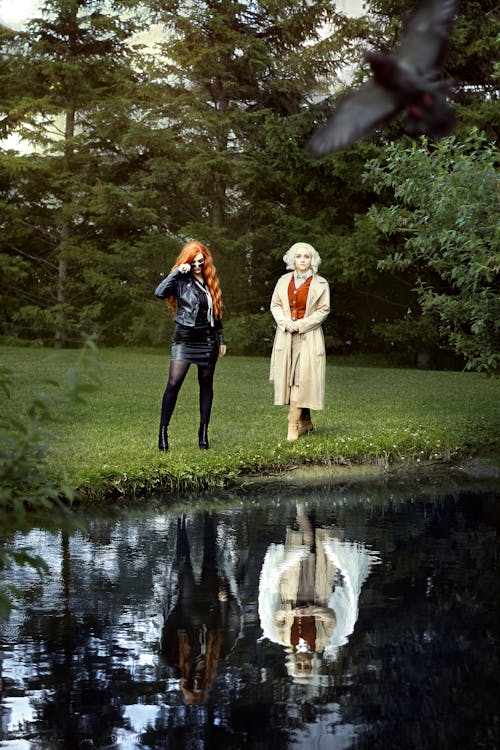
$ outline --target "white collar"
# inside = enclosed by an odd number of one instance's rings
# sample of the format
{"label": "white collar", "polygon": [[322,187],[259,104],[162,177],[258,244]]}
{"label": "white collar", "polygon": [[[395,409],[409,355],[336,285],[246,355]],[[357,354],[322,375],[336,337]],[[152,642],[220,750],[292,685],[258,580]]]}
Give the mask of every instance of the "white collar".
{"label": "white collar", "polygon": [[296,288],[300,287],[303,283],[313,276],[313,271],[310,269],[303,274],[300,274],[296,269],[293,273],[294,280]]}

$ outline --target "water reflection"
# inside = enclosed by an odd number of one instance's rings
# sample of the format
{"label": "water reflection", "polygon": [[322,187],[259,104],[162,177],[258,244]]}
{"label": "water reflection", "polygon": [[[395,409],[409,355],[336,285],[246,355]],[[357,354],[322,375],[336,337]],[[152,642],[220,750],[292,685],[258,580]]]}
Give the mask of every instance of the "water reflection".
{"label": "water reflection", "polygon": [[321,528],[317,525],[315,509],[299,502],[296,507],[296,527],[287,526],[284,544],[273,543],[268,546],[261,572],[259,587],[259,614],[264,637],[285,647],[287,670],[294,682],[312,686],[327,685],[329,680],[324,668],[337,657],[338,647],[345,645],[353,631],[358,615],[358,603],[361,589],[369,574],[371,567],[380,561],[379,555],[357,542],[345,540],[345,531],[336,525]]}
{"label": "water reflection", "polygon": [[180,678],[180,685],[186,704],[202,704],[206,701],[219,664],[230,652],[241,633],[242,623],[242,610],[238,588],[243,569],[229,529],[222,523],[217,527],[216,515],[204,511],[192,525],[201,520],[202,528],[201,533],[193,533],[193,541],[201,540],[202,550],[201,570],[197,579],[193,567],[185,513],[177,521],[176,550],[174,568],[166,587],[165,621],[161,636],[161,651]]}
{"label": "water reflection", "polygon": [[[105,750],[176,749],[216,750],[321,747],[330,750],[435,750],[498,746],[498,651],[497,617],[492,601],[498,585],[496,568],[499,506],[497,489],[458,491],[447,485],[433,492],[396,483],[377,486],[310,490],[270,490],[263,494],[212,498],[206,513],[197,509],[200,498],[181,498],[175,513],[156,504],[103,519],[91,514],[84,529],[72,535],[36,529],[12,544],[28,543],[48,561],[51,571],[44,580],[15,568],[3,574],[27,592],[8,624],[0,627],[0,748],[30,750],[101,748]],[[295,661],[301,638],[318,658],[310,672],[297,672]],[[283,579],[277,557],[295,561]]]}

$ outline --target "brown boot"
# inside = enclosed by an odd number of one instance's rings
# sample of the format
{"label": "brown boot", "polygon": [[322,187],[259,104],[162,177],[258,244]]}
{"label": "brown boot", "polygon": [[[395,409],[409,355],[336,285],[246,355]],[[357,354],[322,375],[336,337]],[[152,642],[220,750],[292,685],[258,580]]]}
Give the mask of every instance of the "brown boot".
{"label": "brown boot", "polygon": [[299,422],[299,426],[298,431],[299,436],[313,432],[314,426],[311,420],[310,412],[309,408],[303,408]]}
{"label": "brown boot", "polygon": [[288,419],[288,428],[287,441],[294,441],[298,439],[299,433],[299,422],[301,415],[301,409],[297,407],[297,401],[290,401],[290,407]]}

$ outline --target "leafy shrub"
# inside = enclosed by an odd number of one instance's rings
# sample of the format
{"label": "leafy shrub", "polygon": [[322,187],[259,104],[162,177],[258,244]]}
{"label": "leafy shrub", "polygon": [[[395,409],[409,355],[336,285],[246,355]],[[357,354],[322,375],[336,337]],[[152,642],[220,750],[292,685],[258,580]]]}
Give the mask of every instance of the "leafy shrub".
{"label": "leafy shrub", "polygon": [[366,177],[377,192],[393,191],[393,204],[385,207],[372,206],[370,214],[383,234],[403,240],[403,245],[396,243],[396,250],[378,264],[380,269],[391,272],[413,270],[416,275],[416,290],[423,315],[437,320],[440,335],[456,353],[465,359],[467,369],[494,374],[500,366],[500,298],[498,294],[499,267],[498,178],[496,170],[498,150],[476,131],[472,131],[462,142],[453,136],[434,146],[424,138],[408,147],[400,143],[388,145],[383,155],[368,163]]}
{"label": "leafy shrub", "polygon": [[431,357],[433,352],[437,351],[440,342],[440,338],[437,323],[429,316],[423,316],[414,319],[409,313],[404,319],[375,324],[372,329],[374,335],[383,340],[387,352],[397,352],[418,363],[427,355]]}
{"label": "leafy shrub", "polygon": [[[48,425],[55,420],[55,406],[83,400],[83,395],[95,389],[99,381],[95,345],[90,339],[85,345],[76,366],[65,372],[64,390],[52,392],[60,384],[47,380],[41,383],[39,388],[33,389],[30,397],[19,412],[11,406],[10,401],[13,390],[13,373],[6,368],[0,368],[0,392],[2,396],[2,406],[0,420],[0,526],[2,530],[0,550],[0,571],[11,564],[28,565],[42,573],[48,568],[42,557],[35,555],[28,546],[12,548],[10,540],[14,533],[27,533],[41,517],[46,522],[47,511],[51,511],[52,520],[67,531],[75,527],[75,522],[67,505],[75,499],[71,487],[54,483],[48,475],[43,461],[47,451],[47,444],[50,434]],[[0,587],[0,620],[8,618],[12,606],[12,595],[20,593],[13,587],[3,583]]]}
{"label": "leafy shrub", "polygon": [[270,312],[261,313],[233,315],[224,323],[224,335],[230,353],[236,355],[244,355],[267,356],[271,353],[275,332],[275,324]]}

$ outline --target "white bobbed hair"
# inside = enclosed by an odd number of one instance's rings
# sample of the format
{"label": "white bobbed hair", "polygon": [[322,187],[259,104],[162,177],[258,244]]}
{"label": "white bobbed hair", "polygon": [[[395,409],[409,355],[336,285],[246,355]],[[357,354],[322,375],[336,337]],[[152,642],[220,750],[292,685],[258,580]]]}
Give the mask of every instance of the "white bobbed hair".
{"label": "white bobbed hair", "polygon": [[321,263],[321,259],[319,254],[311,244],[304,242],[297,242],[292,245],[282,258],[288,270],[295,270],[295,256],[297,252],[308,252],[311,256],[311,267],[314,274],[318,273],[319,266]]}
{"label": "white bobbed hair", "polygon": [[312,653],[311,664],[311,669],[309,673],[299,673],[296,666],[294,653],[287,653],[285,660],[286,669],[293,682],[301,685],[318,686],[327,686],[332,684],[333,680],[331,676],[320,672],[322,663],[321,655],[317,653]]}

